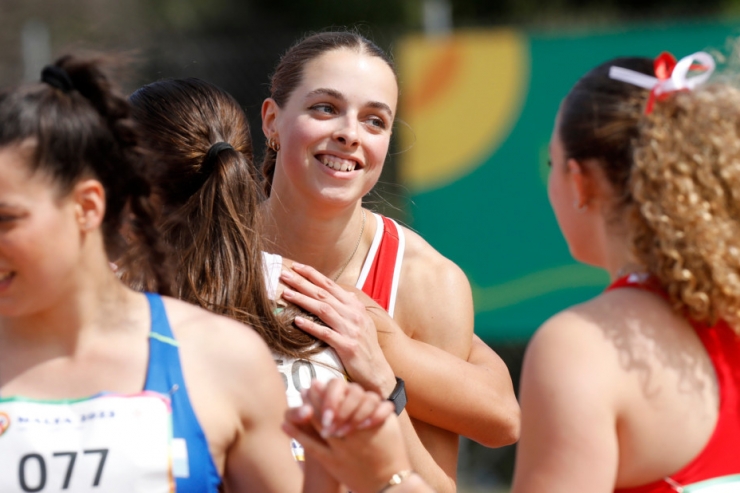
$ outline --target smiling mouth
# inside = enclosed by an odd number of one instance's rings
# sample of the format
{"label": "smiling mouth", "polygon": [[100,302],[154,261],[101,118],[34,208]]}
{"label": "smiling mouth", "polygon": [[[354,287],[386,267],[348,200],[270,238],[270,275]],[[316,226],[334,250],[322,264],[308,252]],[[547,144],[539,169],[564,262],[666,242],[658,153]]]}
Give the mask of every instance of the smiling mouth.
{"label": "smiling mouth", "polygon": [[316,156],[319,161],[326,166],[336,171],[347,172],[353,171],[357,168],[361,168],[358,162],[354,160],[341,158],[332,155],[323,154]]}

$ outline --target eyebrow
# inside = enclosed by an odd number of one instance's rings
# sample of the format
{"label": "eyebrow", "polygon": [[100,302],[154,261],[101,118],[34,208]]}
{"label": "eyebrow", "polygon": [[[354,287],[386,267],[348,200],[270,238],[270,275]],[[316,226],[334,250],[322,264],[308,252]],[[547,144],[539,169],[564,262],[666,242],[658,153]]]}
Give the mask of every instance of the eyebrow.
{"label": "eyebrow", "polygon": [[[346,102],[345,96],[340,92],[334,89],[326,88],[319,88],[312,91],[307,94],[306,98],[310,98],[319,95],[327,95],[341,101]],[[385,103],[377,101],[369,101],[366,105],[373,108],[385,111],[393,118],[393,112],[389,106]]]}

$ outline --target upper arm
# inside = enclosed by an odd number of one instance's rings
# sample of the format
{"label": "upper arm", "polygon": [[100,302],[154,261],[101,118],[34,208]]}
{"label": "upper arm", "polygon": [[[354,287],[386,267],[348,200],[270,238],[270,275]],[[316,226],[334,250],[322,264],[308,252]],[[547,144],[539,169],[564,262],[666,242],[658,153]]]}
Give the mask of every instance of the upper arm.
{"label": "upper arm", "polygon": [[404,268],[400,283],[395,317],[399,324],[412,338],[435,346],[463,359],[467,359],[470,353],[473,335],[474,317],[471,288],[466,276],[457,265],[435,253],[423,254],[416,258],[410,258]]}
{"label": "upper arm", "polygon": [[387,358],[396,373],[406,380],[409,398],[408,409],[414,418],[470,438],[488,446],[501,446],[515,442],[519,433],[519,410],[508,369],[499,356],[473,334],[474,316],[471,289],[466,276],[460,268],[424,244],[428,251],[423,248],[412,251],[402,277],[395,319],[405,333],[414,338],[410,342],[398,336],[388,337],[379,335]]}
{"label": "upper arm", "polygon": [[616,428],[615,384],[611,367],[612,356],[597,331],[589,330],[587,321],[566,312],[551,319],[540,329],[531,342],[525,357],[520,390],[520,401],[522,412],[522,432],[518,448],[513,493],[531,493],[543,491],[560,492],[586,491],[595,492],[613,492],[618,465],[618,444]]}
{"label": "upper arm", "polygon": [[235,405],[239,418],[239,425],[233,442],[227,453],[224,476],[226,491],[235,492],[248,491],[281,492],[300,491],[303,475],[292,456],[289,438],[281,429],[284,413],[287,408],[284,387],[267,347],[255,333],[249,331],[251,342],[240,344],[232,338],[224,342],[229,349],[221,352],[220,364],[225,367],[219,376]]}

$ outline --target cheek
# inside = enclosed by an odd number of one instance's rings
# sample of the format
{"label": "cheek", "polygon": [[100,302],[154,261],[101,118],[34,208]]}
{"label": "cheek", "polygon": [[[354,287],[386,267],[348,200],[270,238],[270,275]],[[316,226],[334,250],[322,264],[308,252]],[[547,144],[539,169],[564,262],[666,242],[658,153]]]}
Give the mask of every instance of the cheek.
{"label": "cheek", "polygon": [[560,224],[560,218],[563,212],[564,190],[563,189],[563,176],[558,176],[559,170],[551,170],[548,179],[548,197],[553,210]]}
{"label": "cheek", "polygon": [[17,263],[16,267],[19,272],[19,279],[26,286],[39,284],[43,286],[58,285],[63,284],[63,280],[77,264],[80,248],[80,234],[75,221],[64,214],[51,213],[36,218],[24,228],[20,229],[6,239],[6,247],[13,263]]}
{"label": "cheek", "polygon": [[568,244],[572,246],[575,234],[577,219],[574,215],[576,211],[573,209],[571,200],[567,195],[567,188],[565,185],[565,178],[559,170],[551,170],[548,181],[548,194],[550,203],[561,231]]}

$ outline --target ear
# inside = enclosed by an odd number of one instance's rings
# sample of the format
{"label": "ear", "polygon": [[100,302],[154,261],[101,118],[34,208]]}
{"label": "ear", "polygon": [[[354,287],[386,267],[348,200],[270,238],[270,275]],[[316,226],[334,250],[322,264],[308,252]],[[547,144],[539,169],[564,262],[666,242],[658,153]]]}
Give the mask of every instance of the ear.
{"label": "ear", "polygon": [[263,103],[261,112],[262,120],[262,129],[266,138],[269,139],[277,134],[277,127],[276,123],[279,107],[275,100],[271,98],[267,98]]}
{"label": "ear", "polygon": [[72,198],[75,204],[75,210],[77,218],[81,231],[88,232],[95,230],[101,226],[105,215],[105,191],[103,186],[97,179],[87,179],[81,181],[76,184],[72,192]]}
{"label": "ear", "polygon": [[570,158],[566,164],[568,172],[571,178],[575,200],[574,206],[580,210],[588,207],[594,196],[594,183],[593,176],[589,173],[585,163],[577,161],[576,159]]}

